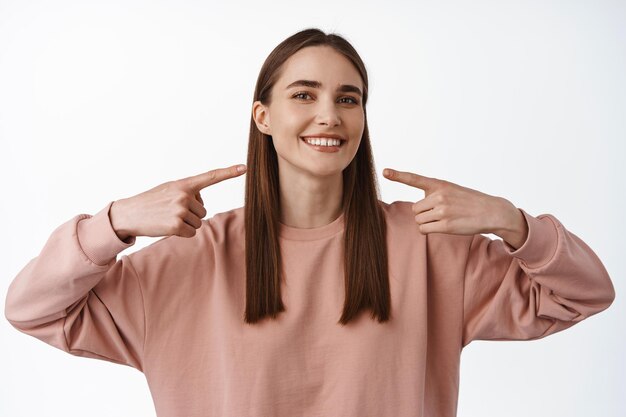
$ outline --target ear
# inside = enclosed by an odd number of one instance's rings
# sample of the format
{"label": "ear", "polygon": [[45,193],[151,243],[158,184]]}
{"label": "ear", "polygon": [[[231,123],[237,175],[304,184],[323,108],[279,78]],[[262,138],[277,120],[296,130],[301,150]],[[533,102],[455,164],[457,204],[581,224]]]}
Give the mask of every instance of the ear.
{"label": "ear", "polygon": [[269,108],[263,104],[259,101],[255,101],[253,104],[252,114],[256,125],[259,130],[263,133],[267,135],[271,135],[270,121],[269,112]]}

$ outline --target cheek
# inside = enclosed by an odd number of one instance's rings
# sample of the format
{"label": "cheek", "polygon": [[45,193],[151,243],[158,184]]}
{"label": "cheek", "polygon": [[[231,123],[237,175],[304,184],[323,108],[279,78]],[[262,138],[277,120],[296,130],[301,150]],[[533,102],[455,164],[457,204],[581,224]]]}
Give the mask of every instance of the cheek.
{"label": "cheek", "polygon": [[363,115],[356,115],[349,119],[350,127],[350,137],[358,141],[362,137],[364,130],[364,123],[365,123]]}
{"label": "cheek", "polygon": [[298,135],[306,131],[307,124],[309,120],[309,110],[302,108],[306,106],[293,106],[292,108],[288,107],[281,109],[281,111],[276,113],[273,118],[273,130],[275,134],[287,139],[288,137],[293,139],[298,137]]}
{"label": "cheek", "polygon": [[285,157],[295,151],[298,145],[298,135],[302,132],[302,128],[298,124],[293,115],[282,114],[273,120],[279,120],[279,123],[273,123],[272,128],[272,133],[273,143],[276,150],[281,156]]}
{"label": "cheek", "polygon": [[360,145],[365,126],[365,121],[364,114],[355,112],[345,119],[344,119],[348,125],[348,130],[351,141],[350,148],[351,146],[351,153],[356,154],[357,151]]}

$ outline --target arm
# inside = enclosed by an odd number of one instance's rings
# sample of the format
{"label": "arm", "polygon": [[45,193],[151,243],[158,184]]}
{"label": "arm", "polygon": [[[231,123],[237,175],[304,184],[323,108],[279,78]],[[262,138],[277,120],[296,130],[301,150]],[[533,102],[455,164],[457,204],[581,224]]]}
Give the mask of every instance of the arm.
{"label": "arm", "polygon": [[145,328],[143,300],[139,278],[129,258],[125,255],[116,261],[117,254],[136,242],[133,236],[126,242],[119,239],[112,227],[109,216],[110,203],[94,216],[83,214],[78,215],[54,230],[39,255],[31,260],[18,274],[10,285],[5,302],[5,316],[13,327],[73,355],[95,358],[127,365],[143,371],[143,347]]}
{"label": "arm", "polygon": [[[526,239],[517,249],[505,241],[493,240],[479,234],[474,235],[469,246],[464,281],[464,310],[462,347],[474,340],[531,340],[538,339],[565,329],[609,307],[615,298],[615,291],[607,271],[595,253],[578,237],[566,229],[554,216],[547,214],[534,217],[519,208],[528,226]],[[518,240],[513,233],[510,241]],[[518,237],[525,233],[519,232]]]}

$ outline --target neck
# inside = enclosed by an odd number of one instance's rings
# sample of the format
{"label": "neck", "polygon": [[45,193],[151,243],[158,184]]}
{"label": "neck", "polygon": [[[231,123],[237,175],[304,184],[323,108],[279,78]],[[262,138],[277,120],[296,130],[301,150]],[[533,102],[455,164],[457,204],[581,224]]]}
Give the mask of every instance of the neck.
{"label": "neck", "polygon": [[331,176],[319,177],[300,175],[283,174],[283,171],[279,171],[281,215],[281,223],[293,227],[306,229],[320,227],[330,223],[339,217],[342,211],[343,176],[341,172]]}

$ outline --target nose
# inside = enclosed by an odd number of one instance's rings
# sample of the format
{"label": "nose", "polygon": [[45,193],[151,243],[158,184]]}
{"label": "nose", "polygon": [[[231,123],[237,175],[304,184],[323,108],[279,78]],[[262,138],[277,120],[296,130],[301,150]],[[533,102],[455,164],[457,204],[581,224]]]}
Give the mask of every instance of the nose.
{"label": "nose", "polygon": [[332,100],[320,100],[316,117],[316,122],[321,125],[325,125],[331,127],[336,126],[341,124],[341,119],[337,108],[335,104]]}

